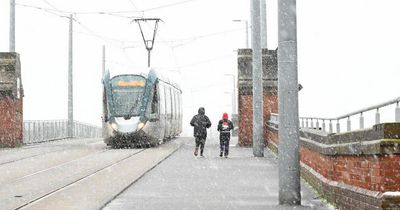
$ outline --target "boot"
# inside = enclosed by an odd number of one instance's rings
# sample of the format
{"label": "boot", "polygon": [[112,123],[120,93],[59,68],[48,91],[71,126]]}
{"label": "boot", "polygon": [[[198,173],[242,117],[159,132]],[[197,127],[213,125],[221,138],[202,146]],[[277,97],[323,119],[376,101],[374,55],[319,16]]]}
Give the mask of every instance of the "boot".
{"label": "boot", "polygon": [[219,156],[222,157],[223,156],[223,152],[221,151]]}
{"label": "boot", "polygon": [[198,154],[198,148],[196,147],[194,152],[194,156],[197,156]]}
{"label": "boot", "polygon": [[203,150],[200,150],[200,156],[203,157]]}

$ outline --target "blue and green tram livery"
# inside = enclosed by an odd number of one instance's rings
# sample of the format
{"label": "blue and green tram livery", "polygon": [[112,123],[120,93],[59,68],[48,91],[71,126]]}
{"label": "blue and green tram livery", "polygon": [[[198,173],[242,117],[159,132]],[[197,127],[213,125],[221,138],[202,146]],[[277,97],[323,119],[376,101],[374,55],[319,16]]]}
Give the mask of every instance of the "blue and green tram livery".
{"label": "blue and green tram livery", "polygon": [[105,123],[104,140],[105,143],[114,147],[129,146],[138,146],[142,147],[155,146],[167,140],[178,136],[182,131],[182,92],[179,86],[175,83],[159,75],[155,70],[151,69],[147,75],[143,74],[130,74],[116,75],[110,79],[110,74],[107,70],[103,77],[103,83],[104,87],[103,96],[103,118]]}

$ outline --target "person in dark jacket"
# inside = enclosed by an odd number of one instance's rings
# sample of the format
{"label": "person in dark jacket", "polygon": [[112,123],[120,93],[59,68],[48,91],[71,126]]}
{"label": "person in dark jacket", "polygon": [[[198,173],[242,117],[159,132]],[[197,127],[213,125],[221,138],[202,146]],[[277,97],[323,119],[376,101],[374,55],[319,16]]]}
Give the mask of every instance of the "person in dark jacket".
{"label": "person in dark jacket", "polygon": [[200,147],[200,156],[203,156],[204,149],[204,145],[206,140],[207,135],[207,131],[206,129],[211,127],[211,123],[209,119],[205,114],[205,109],[201,106],[198,110],[198,114],[194,116],[190,122],[190,125],[194,127],[194,134],[196,146],[195,148],[194,155],[197,156],[199,147]]}
{"label": "person in dark jacket", "polygon": [[227,113],[223,113],[222,121],[221,119],[218,123],[218,125],[217,129],[220,133],[220,156],[221,158],[223,154],[227,159],[229,151],[230,131],[234,129],[233,124],[228,118],[228,114]]}

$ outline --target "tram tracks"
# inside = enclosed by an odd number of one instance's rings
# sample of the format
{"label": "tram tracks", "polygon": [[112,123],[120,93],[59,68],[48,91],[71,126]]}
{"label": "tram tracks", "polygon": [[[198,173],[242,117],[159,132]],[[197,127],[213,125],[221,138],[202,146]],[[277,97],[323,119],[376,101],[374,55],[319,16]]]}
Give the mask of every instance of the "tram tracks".
{"label": "tram tracks", "polygon": [[[58,143],[54,144],[53,142],[46,145],[46,143],[42,143],[41,145],[30,145],[25,148],[21,149],[11,149],[0,151],[0,155],[2,156],[0,160],[0,166],[14,163],[16,162],[25,160],[41,156],[48,154],[55,153],[67,150],[74,146],[73,144],[67,144],[70,142],[66,142],[65,141]],[[99,142],[93,141],[95,142],[91,142],[88,144],[94,144]],[[45,147],[40,150],[39,146],[43,147]],[[64,145],[68,145],[67,147]],[[56,149],[53,148],[55,147]],[[6,154],[9,153],[11,154]]]}
{"label": "tram tracks", "polygon": [[46,169],[29,174],[2,184],[0,187],[0,209],[19,209],[41,199],[58,192],[80,181],[90,177],[119,163],[140,153],[145,150],[114,150],[107,149],[89,154],[77,159],[68,161]]}
{"label": "tram tracks", "polygon": [[[107,151],[109,149],[104,149],[102,150],[90,153],[80,157],[78,157],[69,161],[65,162],[55,165],[51,166],[51,167],[40,170],[33,173],[31,173],[7,182],[8,183],[19,182],[17,181],[22,180],[40,173],[44,173],[45,172],[56,168],[61,167],[65,165],[70,164],[74,162],[78,161],[87,157],[98,153],[102,153]],[[1,181],[0,184],[1,186]]]}
{"label": "tram tracks", "polygon": [[7,178],[6,173],[0,173],[0,209],[4,210],[19,209],[56,209],[60,210],[65,209],[99,209],[103,207],[125,189],[177,150],[183,144],[180,141],[176,142],[169,142],[154,148],[140,149],[111,149],[99,143],[99,145],[91,145],[83,144],[79,146],[75,145],[64,145],[67,149],[54,154],[28,160],[15,162],[11,164],[0,166],[0,171],[5,172],[8,170],[12,172]]}
{"label": "tram tracks", "polygon": [[[92,173],[86,175],[78,179],[64,185],[45,194],[37,197],[15,208],[16,209],[22,209],[28,207],[28,205],[29,205],[35,202],[50,196],[56,193],[61,191],[66,188],[79,182],[85,179],[87,179],[102,171],[107,169],[113,166],[118,164],[123,161],[136,155],[144,151],[146,149],[141,149],[132,154],[129,155],[111,164],[97,170]],[[107,150],[103,151],[104,152]]]}

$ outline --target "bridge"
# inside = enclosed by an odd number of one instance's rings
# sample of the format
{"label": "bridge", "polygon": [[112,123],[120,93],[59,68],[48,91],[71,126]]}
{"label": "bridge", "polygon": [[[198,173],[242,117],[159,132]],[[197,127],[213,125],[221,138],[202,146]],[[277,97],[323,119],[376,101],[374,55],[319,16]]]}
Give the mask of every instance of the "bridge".
{"label": "bridge", "polygon": [[[98,35],[81,21],[84,15],[105,15],[132,20],[132,16],[123,15],[126,11],[110,12],[100,11],[88,12],[63,10],[44,0],[45,7],[23,4],[10,0],[10,52],[0,54],[0,209],[219,209],[342,209],[369,210],[384,209],[389,210],[400,209],[400,97],[393,95],[393,100],[381,101],[377,105],[356,103],[360,109],[338,116],[330,116],[331,110],[326,110],[324,116],[298,116],[298,94],[303,86],[297,82],[297,49],[295,1],[279,1],[279,16],[286,24],[279,24],[278,46],[274,51],[266,47],[266,32],[260,34],[259,24],[252,24],[252,50],[246,38],[246,48],[235,49],[237,65],[235,72],[223,75],[233,79],[233,88],[231,92],[224,91],[205,93],[205,97],[213,106],[229,100],[216,100],[226,93],[232,95],[232,115],[237,121],[237,136],[231,138],[229,158],[220,157],[218,134],[214,125],[209,130],[204,157],[193,156],[194,140],[189,131],[155,146],[115,148],[104,144],[104,127],[75,120],[89,113],[90,107],[74,117],[73,76],[73,34],[82,33],[73,29],[75,23],[93,36],[107,42],[109,38]],[[25,93],[31,90],[23,85],[20,57],[15,51],[15,5],[21,8],[41,11],[68,21],[69,26],[68,55],[68,119],[54,120],[24,120],[23,106],[28,106],[36,112],[35,106],[24,102]],[[202,95],[211,83],[184,89],[192,96],[190,111],[201,102],[194,95]],[[172,41],[161,41],[170,44],[170,51],[206,36],[214,36],[220,32]],[[260,22],[260,12],[256,6],[259,1],[252,0],[252,22]],[[125,50],[133,47],[125,44],[137,42],[111,39],[119,43],[124,55],[129,59]],[[172,7],[192,1],[185,1],[150,8],[149,11]],[[148,53],[147,62],[150,67],[150,53],[154,44],[154,36],[150,47],[142,34]],[[197,72],[188,71],[191,75],[189,83],[200,81]],[[105,48],[103,44],[102,55],[102,71],[106,68]],[[214,75],[216,67],[212,66],[200,73]],[[146,12],[137,8],[133,0],[128,0],[135,10],[126,13]],[[183,75],[186,65],[182,65],[173,70]],[[51,89],[57,81],[46,80],[46,88]],[[95,76],[89,75],[84,83],[89,87]],[[206,114],[226,110],[225,104],[218,108]],[[140,18],[135,21],[155,20],[162,21],[158,18]],[[247,20],[233,20],[246,23],[246,36],[249,27]],[[48,94],[46,100],[56,100],[55,95]],[[186,106],[185,116],[192,114]],[[215,78],[207,77],[200,80],[213,80]],[[109,64],[118,62],[107,60]],[[209,54],[214,50],[206,49]],[[197,61],[189,66],[201,63]]]}
{"label": "bridge", "polygon": [[[279,151],[279,114],[274,112],[278,99],[274,93],[274,81],[267,81],[264,102],[270,105],[266,107],[264,122],[264,157],[254,157],[252,149],[248,147],[250,125],[243,126],[240,121],[248,121],[250,107],[244,107],[244,100],[248,100],[249,94],[245,91],[239,91],[239,137],[232,137],[230,156],[226,159],[219,156],[219,138],[211,137],[207,140],[205,158],[193,157],[194,142],[192,137],[180,137],[153,148],[136,148],[112,149],[103,143],[101,127],[74,121],[72,125],[72,134],[68,132],[68,120],[38,121],[22,121],[20,112],[8,111],[17,109],[21,104],[22,97],[14,97],[12,90],[0,100],[1,114],[9,124],[1,127],[1,143],[4,148],[0,148],[0,198],[0,209],[185,209],[331,209],[335,207],[345,209],[400,209],[399,185],[400,123],[400,97],[334,118],[310,117],[302,117],[298,119],[300,130],[300,170],[303,180],[301,184],[301,205],[279,205],[278,200],[279,183],[280,177],[277,168],[286,166],[279,165],[277,155]],[[382,120],[380,110],[392,110],[392,118]],[[250,84],[239,81],[239,89]],[[374,119],[365,120],[364,116],[374,115]],[[239,62],[243,61],[239,55]]]}

